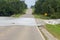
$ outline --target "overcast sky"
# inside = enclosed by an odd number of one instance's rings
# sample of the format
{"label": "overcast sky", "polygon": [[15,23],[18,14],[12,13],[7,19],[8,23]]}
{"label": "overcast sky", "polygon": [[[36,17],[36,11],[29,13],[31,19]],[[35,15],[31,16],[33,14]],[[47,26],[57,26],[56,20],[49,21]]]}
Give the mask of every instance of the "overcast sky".
{"label": "overcast sky", "polygon": [[25,2],[28,6],[29,8],[33,5],[35,5],[35,0],[25,0]]}

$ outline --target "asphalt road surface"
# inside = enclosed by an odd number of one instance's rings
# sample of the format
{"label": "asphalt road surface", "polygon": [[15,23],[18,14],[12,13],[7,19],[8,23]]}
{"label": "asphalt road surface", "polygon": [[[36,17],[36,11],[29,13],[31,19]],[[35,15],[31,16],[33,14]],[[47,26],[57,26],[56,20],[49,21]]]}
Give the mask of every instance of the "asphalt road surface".
{"label": "asphalt road surface", "polygon": [[[25,12],[27,13],[19,18],[13,19],[14,18],[11,19],[7,18],[3,20],[0,20],[0,40],[45,40],[43,36],[39,30],[38,31],[37,25],[34,18],[32,14],[32,9],[29,9]],[[8,26],[7,27],[7,25],[8,25]]]}

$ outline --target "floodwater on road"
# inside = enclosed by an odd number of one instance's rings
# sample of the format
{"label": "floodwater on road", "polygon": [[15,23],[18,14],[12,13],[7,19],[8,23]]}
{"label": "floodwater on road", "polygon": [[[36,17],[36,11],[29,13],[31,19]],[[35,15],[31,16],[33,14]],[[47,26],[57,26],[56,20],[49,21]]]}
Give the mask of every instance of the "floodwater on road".
{"label": "floodwater on road", "polygon": [[9,17],[0,17],[0,26],[8,26],[11,25],[9,26],[14,25],[21,25],[32,26],[36,26],[35,18],[33,17],[32,13],[32,9],[28,9],[26,12],[26,14],[21,16],[22,17],[17,18]]}
{"label": "floodwater on road", "polygon": [[32,26],[36,25],[35,19],[33,18],[14,18],[16,19],[12,18],[8,17],[9,18],[5,17],[3,18],[1,18],[0,22],[0,26],[4,26],[15,25],[27,25]]}

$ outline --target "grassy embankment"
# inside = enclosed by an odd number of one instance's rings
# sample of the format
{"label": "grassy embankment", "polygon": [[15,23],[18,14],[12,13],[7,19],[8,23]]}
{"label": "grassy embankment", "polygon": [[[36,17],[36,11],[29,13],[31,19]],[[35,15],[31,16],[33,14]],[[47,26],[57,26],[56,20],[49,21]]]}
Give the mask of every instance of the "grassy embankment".
{"label": "grassy embankment", "polygon": [[12,17],[16,17],[17,18],[21,16],[22,15],[24,15],[27,9],[26,9],[22,12],[24,13],[20,13],[12,15]]}
{"label": "grassy embankment", "polygon": [[54,25],[47,24],[45,28],[53,35],[60,40],[60,24]]}
{"label": "grassy embankment", "polygon": [[33,14],[35,18],[45,19],[49,19],[51,18],[44,15],[42,15],[38,14],[40,15],[36,14]]}
{"label": "grassy embankment", "polygon": [[11,16],[17,18],[19,17],[24,14],[15,14]]}

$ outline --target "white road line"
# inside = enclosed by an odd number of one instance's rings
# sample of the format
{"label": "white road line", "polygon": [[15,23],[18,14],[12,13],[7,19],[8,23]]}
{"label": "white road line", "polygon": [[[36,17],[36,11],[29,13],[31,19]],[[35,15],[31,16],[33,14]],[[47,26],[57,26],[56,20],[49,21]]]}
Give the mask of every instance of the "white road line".
{"label": "white road line", "polygon": [[39,33],[40,33],[40,37],[41,36],[43,40],[45,40],[45,39],[43,35],[40,31],[38,27],[36,27]]}

